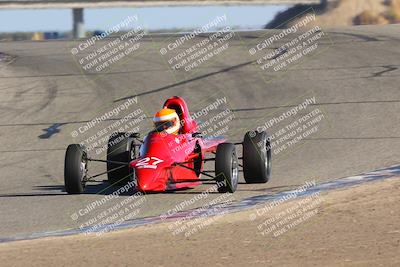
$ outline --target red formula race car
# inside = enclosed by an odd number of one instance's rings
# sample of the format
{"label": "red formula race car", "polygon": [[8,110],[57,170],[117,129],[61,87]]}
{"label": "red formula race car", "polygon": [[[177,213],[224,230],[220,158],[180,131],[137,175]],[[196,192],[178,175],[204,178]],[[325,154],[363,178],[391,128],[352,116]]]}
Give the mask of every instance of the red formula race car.
{"label": "red formula race car", "polygon": [[[164,111],[155,121],[155,130],[149,132],[142,141],[139,133],[125,133],[119,132],[110,136],[108,143],[107,160],[90,158],[84,146],[76,144],[69,145],[66,152],[64,173],[65,189],[70,194],[79,194],[84,192],[86,183],[92,181],[97,177],[104,174],[108,174],[108,182],[113,185],[122,185],[133,181],[137,190],[143,192],[162,192],[185,188],[190,188],[200,185],[205,181],[215,181],[219,192],[234,192],[237,188],[239,176],[239,172],[243,172],[246,183],[265,183],[269,180],[271,172],[271,154],[270,141],[266,132],[251,131],[246,133],[242,142],[232,144],[222,137],[207,137],[196,131],[198,127],[197,122],[191,119],[187,105],[182,98],[176,96],[168,99],[164,105]],[[88,162],[103,162],[107,164],[107,172],[93,175],[88,174]],[[169,119],[173,118],[165,112],[171,111],[179,117],[177,132],[172,133],[166,129],[174,126]],[[215,161],[215,170],[204,170],[204,164],[209,161]],[[236,150],[237,145],[242,146],[243,150],[242,157],[238,157]]]}

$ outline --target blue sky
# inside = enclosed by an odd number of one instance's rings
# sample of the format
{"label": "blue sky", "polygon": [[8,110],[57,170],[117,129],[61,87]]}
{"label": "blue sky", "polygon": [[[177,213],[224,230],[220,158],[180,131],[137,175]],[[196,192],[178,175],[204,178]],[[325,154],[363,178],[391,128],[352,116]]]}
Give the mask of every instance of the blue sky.
{"label": "blue sky", "polygon": [[[277,6],[267,5],[259,6],[220,6],[186,7],[162,7],[140,8],[119,8],[85,9],[85,21],[86,29],[91,30],[104,30],[118,23],[129,15],[138,15],[140,23],[149,30],[180,28],[195,28],[204,24],[216,17],[225,14],[227,15],[227,25],[232,26],[239,26],[243,28],[259,29],[274,17],[276,13],[287,8],[287,6],[281,5]],[[44,10],[0,10],[0,32],[31,31],[66,31],[71,30],[72,24],[72,11],[69,9],[46,9]]]}

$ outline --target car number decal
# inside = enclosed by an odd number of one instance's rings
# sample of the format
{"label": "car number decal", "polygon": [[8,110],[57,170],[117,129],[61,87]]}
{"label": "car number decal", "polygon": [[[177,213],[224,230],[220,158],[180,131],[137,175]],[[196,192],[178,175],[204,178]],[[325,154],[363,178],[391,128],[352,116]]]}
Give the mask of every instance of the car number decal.
{"label": "car number decal", "polygon": [[147,157],[140,160],[136,163],[136,168],[147,168],[156,169],[158,164],[164,161],[156,157]]}

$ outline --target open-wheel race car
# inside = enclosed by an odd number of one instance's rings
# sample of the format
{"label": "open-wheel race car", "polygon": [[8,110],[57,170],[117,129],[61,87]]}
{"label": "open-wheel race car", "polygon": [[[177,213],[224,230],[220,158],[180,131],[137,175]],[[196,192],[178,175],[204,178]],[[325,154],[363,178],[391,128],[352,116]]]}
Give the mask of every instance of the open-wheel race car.
{"label": "open-wheel race car", "polygon": [[[114,185],[123,185],[131,181],[135,184],[137,190],[143,192],[162,192],[179,189],[196,187],[206,181],[215,181],[219,192],[236,192],[240,172],[242,172],[246,183],[265,183],[269,180],[271,173],[271,151],[270,140],[266,132],[250,131],[245,134],[242,142],[231,143],[222,137],[207,137],[198,132],[197,122],[191,119],[187,105],[182,98],[175,96],[170,98],[165,102],[162,110],[154,117],[155,129],[146,135],[142,140],[139,133],[129,133],[119,132],[111,135],[108,142],[106,159],[94,159],[89,156],[84,146],[77,144],[72,144],[68,146],[65,157],[64,176],[66,192],[70,194],[79,194],[84,192],[86,183],[94,180],[98,176],[107,174],[109,184]],[[105,172],[94,175],[88,175],[88,162],[102,162],[108,164]],[[204,166],[207,161],[215,161],[215,170],[205,170]],[[238,145],[243,147],[242,157],[238,157],[236,150]]]}

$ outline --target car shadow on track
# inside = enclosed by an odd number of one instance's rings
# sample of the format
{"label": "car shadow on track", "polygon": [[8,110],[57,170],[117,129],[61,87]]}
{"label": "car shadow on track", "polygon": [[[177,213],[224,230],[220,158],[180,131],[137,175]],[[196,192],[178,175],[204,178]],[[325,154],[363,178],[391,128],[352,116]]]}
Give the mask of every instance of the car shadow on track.
{"label": "car shadow on track", "polygon": [[[27,192],[8,194],[0,194],[0,198],[15,197],[25,197],[48,196],[63,196],[67,195],[64,185],[42,185],[33,187],[33,192]],[[100,181],[93,184],[88,184],[85,189],[84,195],[108,195],[112,194],[117,191],[119,191],[119,196],[130,196],[138,192],[136,190],[131,188],[128,190],[119,190],[124,187],[115,185],[111,186],[106,180]],[[247,188],[238,188],[236,192],[254,192],[273,193],[290,190],[297,187],[295,185],[289,185],[285,186],[281,186],[262,188],[255,189]],[[162,192],[148,192],[144,195],[168,194],[193,195],[200,194],[206,189],[202,188],[184,188]],[[213,182],[204,182],[203,185],[206,186],[211,186],[216,184]],[[216,191],[212,191],[208,194],[222,194]],[[245,184],[244,182],[240,182],[240,184]]]}
{"label": "car shadow on track", "polygon": [[[52,196],[63,196],[67,195],[64,185],[46,185],[34,186],[30,192],[13,193],[9,194],[5,193],[6,194],[0,194],[0,198],[17,197],[29,197]],[[106,182],[99,182],[95,184],[90,184],[86,186],[84,194],[93,195],[95,194],[100,195],[108,195],[123,187],[121,186],[111,186]],[[123,196],[130,196],[136,192],[130,188],[130,190],[122,192],[118,195]]]}

